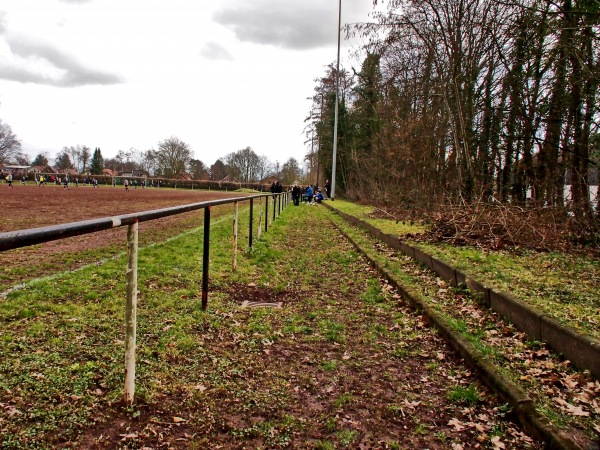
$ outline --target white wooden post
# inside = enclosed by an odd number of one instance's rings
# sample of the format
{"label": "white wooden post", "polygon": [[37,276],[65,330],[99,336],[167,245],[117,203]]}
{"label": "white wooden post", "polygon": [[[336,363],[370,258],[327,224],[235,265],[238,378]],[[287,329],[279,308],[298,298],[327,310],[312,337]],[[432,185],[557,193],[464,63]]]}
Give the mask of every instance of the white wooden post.
{"label": "white wooden post", "polygon": [[260,202],[258,206],[259,210],[259,218],[257,235],[257,239],[260,240],[261,235],[262,231],[262,214],[263,210],[262,205],[263,201],[263,197],[261,197],[260,200]]}
{"label": "white wooden post", "polygon": [[137,289],[138,247],[138,221],[128,226],[127,241],[127,249],[128,259],[126,276],[127,280],[126,319],[125,356],[125,373],[124,396],[125,403],[129,406],[133,404],[135,388],[135,371],[136,335],[137,313]]}
{"label": "white wooden post", "polygon": [[233,230],[233,265],[232,267],[233,271],[236,271],[237,265],[237,261],[238,227],[238,219],[239,207],[238,202],[234,202],[234,207]]}

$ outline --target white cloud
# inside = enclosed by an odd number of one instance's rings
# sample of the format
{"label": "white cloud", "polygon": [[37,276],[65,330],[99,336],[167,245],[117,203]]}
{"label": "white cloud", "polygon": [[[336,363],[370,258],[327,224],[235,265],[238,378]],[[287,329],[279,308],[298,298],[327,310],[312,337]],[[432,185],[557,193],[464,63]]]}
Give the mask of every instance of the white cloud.
{"label": "white cloud", "polygon": [[[307,0],[295,2],[276,0],[245,0],[231,3],[215,13],[213,17],[216,22],[233,30],[236,36],[240,41],[271,45],[278,47],[299,50],[314,49],[331,45],[337,35],[338,11],[338,2],[333,1],[325,2],[321,0]],[[343,10],[344,22],[354,21],[359,16],[364,21],[367,9],[363,6],[369,2],[358,0],[345,0],[342,5]]]}
{"label": "white cloud", "polygon": [[50,45],[23,38],[8,37],[6,41],[13,56],[12,58],[0,57],[0,78],[25,83],[35,83],[61,87],[75,87],[87,85],[104,85],[120,83],[121,79],[116,75],[95,70],[85,67],[75,59],[63,53]]}
{"label": "white cloud", "polygon": [[[23,149],[34,157],[40,150],[55,154],[64,146],[79,145],[101,148],[105,157],[113,157],[118,150],[147,150],[173,134],[192,147],[197,158],[208,164],[227,154],[249,146],[272,161],[285,162],[290,156],[302,161],[307,150],[303,133],[315,79],[323,75],[327,64],[335,61],[337,37],[337,1],[314,0],[220,0],[216,2],[181,0],[110,0],[92,1],[80,6],[56,0],[0,0],[0,116],[23,141]],[[366,19],[370,0],[343,0],[342,22]],[[213,20],[221,14],[223,23]]]}
{"label": "white cloud", "polygon": [[200,52],[201,56],[209,60],[220,60],[233,61],[234,59],[233,57],[227,49],[218,43],[214,42],[205,43]]}

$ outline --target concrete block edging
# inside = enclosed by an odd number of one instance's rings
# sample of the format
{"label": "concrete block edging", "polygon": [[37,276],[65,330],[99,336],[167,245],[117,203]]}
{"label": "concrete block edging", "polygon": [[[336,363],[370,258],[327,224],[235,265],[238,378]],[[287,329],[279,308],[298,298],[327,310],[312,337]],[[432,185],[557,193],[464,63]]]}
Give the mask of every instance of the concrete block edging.
{"label": "concrete block edging", "polygon": [[537,439],[544,442],[544,448],[548,449],[573,450],[583,450],[580,446],[567,434],[553,427],[536,411],[534,403],[522,389],[502,374],[489,362],[487,358],[450,326],[442,316],[430,307],[416,294],[409,291],[377,261],[370,257],[363,248],[343,231],[339,230],[352,244],[385,279],[400,292],[403,298],[413,307],[424,315],[433,324],[437,327],[440,333],[469,365],[481,373],[481,380],[491,389],[514,408],[515,413],[521,424]]}
{"label": "concrete block edging", "polygon": [[436,273],[444,280],[456,286],[463,285],[476,294],[481,295],[484,303],[493,309],[499,314],[513,323],[520,330],[524,332],[532,339],[544,342],[556,351],[562,354],[580,369],[589,370],[593,376],[600,378],[600,341],[559,323],[541,311],[507,294],[494,291],[469,275],[453,267],[444,261],[430,255],[423,251],[381,231],[372,225],[356,217],[340,211],[333,207],[323,203],[331,210],[353,224],[366,230],[374,237],[384,242],[393,248],[417,260]]}

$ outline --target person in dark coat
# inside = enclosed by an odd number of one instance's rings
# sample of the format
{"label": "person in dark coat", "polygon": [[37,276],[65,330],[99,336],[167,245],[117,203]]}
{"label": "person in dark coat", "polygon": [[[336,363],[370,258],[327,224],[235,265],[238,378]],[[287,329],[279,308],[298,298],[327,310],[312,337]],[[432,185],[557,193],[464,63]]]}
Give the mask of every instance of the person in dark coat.
{"label": "person in dark coat", "polygon": [[[273,181],[270,188],[270,192],[273,194],[277,193],[276,192],[276,183],[277,182]],[[275,199],[275,195],[273,195],[274,200]]]}
{"label": "person in dark coat", "polygon": [[327,196],[327,198],[331,198],[331,184],[329,180],[326,180],[325,184],[325,188]]}
{"label": "person in dark coat", "polygon": [[300,202],[301,190],[300,186],[296,185],[294,185],[292,189],[292,196],[293,202],[295,206],[298,206]]}

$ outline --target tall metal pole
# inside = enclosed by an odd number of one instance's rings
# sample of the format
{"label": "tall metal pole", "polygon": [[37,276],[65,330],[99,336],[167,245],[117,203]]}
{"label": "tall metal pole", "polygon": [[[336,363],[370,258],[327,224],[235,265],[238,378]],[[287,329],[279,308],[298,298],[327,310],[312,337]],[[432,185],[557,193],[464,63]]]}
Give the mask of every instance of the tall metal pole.
{"label": "tall metal pole", "polygon": [[339,84],[339,73],[340,51],[341,18],[341,0],[339,0],[338,30],[337,53],[336,78],[335,112],[334,125],[334,135],[333,146],[332,167],[331,190],[331,200],[333,201],[335,198],[336,172],[337,137],[338,131],[338,120]]}
{"label": "tall metal pole", "polygon": [[[314,164],[312,158],[314,158],[314,129],[312,130],[311,139],[311,172],[314,167]],[[317,186],[318,184],[318,167],[317,169]],[[317,159],[317,166],[318,164],[318,157]]]}

